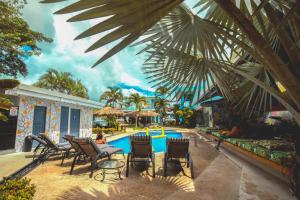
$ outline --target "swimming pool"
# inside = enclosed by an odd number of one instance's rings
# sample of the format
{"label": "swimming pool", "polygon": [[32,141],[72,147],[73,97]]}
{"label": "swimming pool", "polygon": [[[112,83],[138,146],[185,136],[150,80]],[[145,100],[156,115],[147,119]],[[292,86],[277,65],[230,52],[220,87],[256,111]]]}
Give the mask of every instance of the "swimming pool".
{"label": "swimming pool", "polygon": [[[182,138],[182,133],[177,132],[172,130],[165,130],[165,135],[167,136],[162,138],[152,138],[152,146],[155,152],[165,152],[166,150],[166,138]],[[129,136],[128,136],[121,138],[107,143],[117,148],[121,148],[123,149],[125,154],[128,154],[130,151],[130,143]],[[150,133],[152,136],[156,136],[161,134],[161,131],[150,131]],[[146,133],[144,132],[139,132],[134,135],[146,135]]]}

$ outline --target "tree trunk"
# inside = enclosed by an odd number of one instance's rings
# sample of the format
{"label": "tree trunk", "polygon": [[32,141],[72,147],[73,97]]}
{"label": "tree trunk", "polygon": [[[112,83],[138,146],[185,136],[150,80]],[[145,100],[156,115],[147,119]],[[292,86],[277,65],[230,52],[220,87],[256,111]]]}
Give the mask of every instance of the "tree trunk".
{"label": "tree trunk", "polygon": [[138,118],[139,117],[135,116],[135,128],[139,127],[138,126]]}
{"label": "tree trunk", "polygon": [[257,50],[262,56],[266,65],[272,73],[284,86],[287,90],[287,92],[291,98],[294,102],[298,109],[300,109],[300,81],[296,77],[289,69],[287,66],[271,47],[269,43],[265,40],[252,24],[250,20],[248,20],[244,14],[233,4],[231,0],[215,0],[227,13],[235,22],[252,43]]}

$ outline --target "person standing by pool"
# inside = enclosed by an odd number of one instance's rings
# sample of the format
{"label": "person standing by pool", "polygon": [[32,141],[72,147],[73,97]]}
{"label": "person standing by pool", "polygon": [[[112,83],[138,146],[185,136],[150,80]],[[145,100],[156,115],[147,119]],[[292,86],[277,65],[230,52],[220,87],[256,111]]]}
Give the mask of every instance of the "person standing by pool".
{"label": "person standing by pool", "polygon": [[102,130],[100,130],[97,134],[96,140],[96,144],[105,144],[106,143],[106,139],[104,138]]}

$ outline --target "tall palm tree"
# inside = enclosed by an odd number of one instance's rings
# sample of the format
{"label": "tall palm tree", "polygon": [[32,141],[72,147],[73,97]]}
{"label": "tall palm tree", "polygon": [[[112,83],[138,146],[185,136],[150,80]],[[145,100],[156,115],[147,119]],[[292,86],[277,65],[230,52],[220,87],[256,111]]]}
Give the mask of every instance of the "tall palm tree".
{"label": "tall palm tree", "polygon": [[123,96],[121,88],[117,87],[108,87],[108,90],[103,93],[100,97],[100,100],[105,100],[107,106],[116,107],[117,103],[122,103],[124,97]]}
{"label": "tall palm tree", "polygon": [[133,103],[134,104],[137,111],[141,111],[141,110],[146,104],[146,99],[143,95],[142,97],[139,93],[132,93],[134,94],[130,94],[129,99],[128,97],[129,103]]}
{"label": "tall palm tree", "polygon": [[[129,101],[129,103],[133,103],[135,105],[136,111],[141,111],[142,109],[146,104],[146,98],[137,93],[134,93],[130,95],[128,99]],[[138,117],[136,114],[135,118],[135,122],[136,126],[137,129],[137,125]]]}
{"label": "tall palm tree", "polygon": [[169,105],[169,101],[166,99],[167,93],[168,95],[169,89],[167,87],[159,86],[155,91],[155,102],[154,106],[157,113],[158,112],[160,114],[161,120],[162,118],[164,122],[164,119],[167,115],[166,111]]}
{"label": "tall palm tree", "polygon": [[80,80],[74,80],[71,73],[67,72],[61,72],[57,70],[49,68],[45,74],[41,76],[37,82],[33,84],[35,86],[52,90],[68,94],[85,98],[88,98],[88,93],[87,89],[82,83]]}
{"label": "tall palm tree", "polygon": [[165,120],[164,119],[167,115],[167,109],[169,105],[169,101],[167,99],[159,97],[157,97],[155,101],[155,106],[154,104],[156,112],[157,112],[160,114],[161,120],[162,118],[164,123]]}

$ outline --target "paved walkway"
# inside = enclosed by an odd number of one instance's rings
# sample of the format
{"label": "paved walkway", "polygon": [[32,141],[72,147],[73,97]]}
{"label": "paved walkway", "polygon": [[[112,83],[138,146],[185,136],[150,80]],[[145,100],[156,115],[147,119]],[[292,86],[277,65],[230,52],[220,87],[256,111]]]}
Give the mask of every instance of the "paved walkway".
{"label": "paved walkway", "polygon": [[[122,180],[116,180],[112,179],[100,182],[101,178],[98,171],[94,175],[92,179],[89,178],[89,173],[90,165],[77,165],[74,171],[74,175],[68,175],[72,159],[67,160],[62,168],[60,165],[60,160],[48,161],[31,172],[28,176],[37,187],[37,191],[35,197],[36,200],[42,199],[46,200],[51,199],[65,200],[78,199],[92,200],[101,199],[131,199],[146,200],[155,199],[160,200],[164,199],[173,200],[189,199],[210,200],[294,200],[290,193],[286,184],[258,169],[236,158],[217,151],[209,144],[201,140],[199,136],[194,133],[185,133],[192,138],[190,148],[194,163],[195,173],[195,179],[193,180],[183,174],[173,166],[170,166],[170,175],[166,178],[162,176],[162,154],[157,154],[156,159],[156,172],[157,176],[154,178],[150,177],[145,170],[141,169],[135,170],[131,168],[129,177]],[[189,176],[189,171],[185,169],[186,174]]]}
{"label": "paved walkway", "polygon": [[3,177],[8,176],[13,173],[20,168],[25,165],[31,162],[32,160],[32,153],[28,152],[30,153],[13,153],[4,155],[0,155],[0,181]]}

